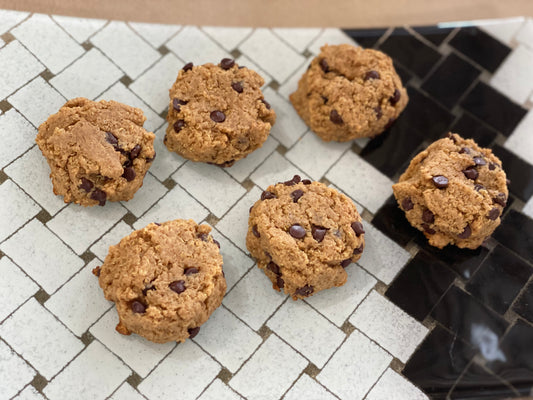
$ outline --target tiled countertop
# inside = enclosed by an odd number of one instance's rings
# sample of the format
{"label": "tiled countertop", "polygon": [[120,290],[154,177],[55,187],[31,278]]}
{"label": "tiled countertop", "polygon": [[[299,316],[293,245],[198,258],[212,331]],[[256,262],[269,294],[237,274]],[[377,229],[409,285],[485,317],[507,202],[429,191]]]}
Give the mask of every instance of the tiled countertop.
{"label": "tiled countertop", "polygon": [[[0,10],[0,222],[0,399],[262,399],[346,399],[503,398],[530,395],[533,385],[533,21],[520,18],[483,26],[406,28],[365,30],[220,28],[129,23],[39,15]],[[122,337],[114,329],[118,319],[111,303],[106,301],[91,270],[104,260],[108,246],[148,222],[188,217],[211,224],[221,245],[228,288],[225,300],[194,339],[182,344],[154,344],[135,335]],[[245,247],[248,209],[269,184],[289,179],[295,174],[332,184],[352,198],[365,220],[366,248],[360,261],[347,267],[347,284],[297,302],[272,290],[269,280],[255,266]],[[147,129],[155,131],[157,157],[134,200],[87,209],[53,196],[48,167],[34,141],[37,126],[71,97],[116,100],[144,109]],[[409,226],[393,198],[391,187],[412,156],[450,129],[495,150],[511,180],[511,195],[500,227],[484,246],[475,251],[447,248],[441,251],[429,247],[422,235]],[[189,162],[163,148],[168,89],[185,62],[217,62],[226,56],[263,74],[265,95],[279,117],[265,146],[228,169]],[[389,130],[372,140],[363,139],[348,143],[324,143],[302,123],[287,99],[301,75],[322,44],[354,43],[380,49],[392,56],[411,98],[407,109]]]}

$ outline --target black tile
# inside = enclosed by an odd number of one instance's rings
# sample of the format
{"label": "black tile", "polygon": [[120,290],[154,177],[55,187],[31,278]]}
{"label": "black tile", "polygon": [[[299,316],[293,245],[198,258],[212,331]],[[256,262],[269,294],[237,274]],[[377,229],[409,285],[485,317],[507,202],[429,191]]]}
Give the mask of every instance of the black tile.
{"label": "black tile", "polygon": [[390,36],[380,45],[380,49],[399,62],[408,69],[412,71],[420,77],[424,77],[442,56],[439,53],[416,38],[403,28],[396,28]]}
{"label": "black tile", "polygon": [[424,243],[420,246],[424,249],[446,264],[451,269],[464,278],[468,280],[472,277],[488,254],[489,250],[485,247],[481,246],[474,250],[466,249],[461,249],[455,246],[449,245],[441,249],[429,245],[424,236]]}
{"label": "black tile", "polygon": [[497,135],[497,132],[493,129],[486,125],[481,121],[474,117],[469,112],[464,112],[462,116],[454,123],[450,129],[452,132],[460,134],[463,138],[471,138],[482,147],[488,147],[493,142]]}
{"label": "black tile", "polygon": [[452,52],[446,58],[431,74],[421,88],[429,93],[440,102],[450,109],[452,109],[456,103],[465,93],[479,75],[481,71]]}
{"label": "black tile", "polygon": [[433,307],[455,279],[455,274],[451,271],[435,257],[423,251],[419,251],[417,255],[412,259],[396,278],[386,292],[386,296],[397,305],[416,319],[422,321],[429,313]]}
{"label": "black tile", "polygon": [[498,377],[486,369],[476,364],[472,363],[466,370],[450,394],[450,399],[469,399],[498,400],[515,397],[515,393],[512,388]]}
{"label": "black tile", "polygon": [[484,350],[488,347],[487,343],[493,343],[498,341],[506,329],[508,324],[504,319],[494,312],[489,309],[473,297],[455,286],[452,286],[433,310],[431,314],[435,319],[463,339],[471,343],[474,348]]}
{"label": "black tile", "polygon": [[533,166],[503,147],[498,145],[494,145],[493,150],[495,154],[502,162],[502,166],[507,176],[511,181],[509,188],[512,193],[521,200],[526,201],[533,195]]}
{"label": "black tile", "polygon": [[405,213],[399,208],[394,196],[390,196],[380,209],[377,212],[371,222],[377,228],[397,243],[403,247],[411,240],[418,231],[410,225],[405,216]]}
{"label": "black tile", "polygon": [[499,92],[482,82],[479,82],[465,98],[461,104],[465,109],[506,136],[509,136],[526,113],[526,110],[516,104]]}
{"label": "black tile", "polygon": [[365,48],[369,48],[373,47],[376,42],[380,39],[387,30],[388,29],[342,29],[346,34],[352,38],[361,46]]}
{"label": "black tile", "polygon": [[520,291],[524,286],[533,272],[532,268],[514,253],[499,244],[485,260],[470,281],[466,287],[469,292],[485,304],[501,314],[505,313]]}
{"label": "black tile", "polygon": [[400,78],[404,86],[405,85],[406,85],[409,80],[413,77],[413,74],[407,70],[407,69],[400,65],[396,62],[393,62],[394,66],[394,67]]}
{"label": "black tile", "polygon": [[532,323],[533,323],[533,280],[525,289],[520,295],[520,296],[513,306],[514,311],[525,319]]}
{"label": "black tile", "polygon": [[476,27],[466,27],[461,29],[451,40],[449,44],[477,63],[491,72],[494,72],[501,63],[506,57],[510,53],[511,49],[496,39]]}
{"label": "black tile", "polygon": [[502,224],[498,227],[493,235],[495,239],[508,248],[514,251],[530,262],[533,262],[533,220],[526,216],[514,210],[509,210],[508,214],[503,219]]}
{"label": "black tile", "polygon": [[435,45],[438,46],[447,38],[454,28],[440,28],[437,26],[422,26],[420,27],[414,27],[413,29],[427,40],[431,42]]}
{"label": "black tile", "polygon": [[443,328],[437,325],[432,331],[424,340],[406,364],[403,370],[403,375],[428,394],[433,398],[444,398],[470,361],[475,353],[471,346],[451,334]]}

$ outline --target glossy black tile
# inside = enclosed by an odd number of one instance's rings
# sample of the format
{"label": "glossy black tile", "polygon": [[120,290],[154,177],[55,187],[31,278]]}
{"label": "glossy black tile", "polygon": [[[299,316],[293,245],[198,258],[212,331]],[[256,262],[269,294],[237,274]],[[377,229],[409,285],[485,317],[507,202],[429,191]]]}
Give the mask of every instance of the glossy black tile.
{"label": "glossy black tile", "polygon": [[430,312],[433,307],[455,279],[455,274],[451,271],[441,262],[435,257],[423,251],[419,251],[416,255],[399,274],[385,293],[387,297],[397,305],[416,319],[422,321]]}
{"label": "glossy black tile", "polygon": [[449,44],[489,71],[493,73],[511,51],[510,48],[476,27],[464,27],[450,40]]}
{"label": "glossy black tile", "polygon": [[405,246],[414,236],[418,231],[410,225],[405,216],[404,212],[399,208],[394,196],[390,196],[380,209],[377,212],[371,222],[377,228],[401,246]]}
{"label": "glossy black tile", "polygon": [[492,309],[503,315],[507,310],[533,273],[533,269],[519,257],[509,250],[499,244],[488,256],[466,287],[470,293]]}
{"label": "glossy black tile", "polygon": [[511,182],[509,188],[512,193],[521,200],[526,201],[533,195],[533,166],[520,158],[502,146],[494,145],[493,148],[494,153],[499,157],[502,162],[503,169],[505,170],[507,177]]}
{"label": "glossy black tile", "polygon": [[509,136],[526,113],[526,110],[516,104],[499,92],[482,82],[478,82],[471,92],[465,97],[461,104],[465,109],[506,136]]}
{"label": "glossy black tile", "polygon": [[414,27],[413,29],[427,40],[431,42],[435,45],[438,46],[447,38],[454,28],[441,28],[437,26],[423,26],[421,27]]}
{"label": "glossy black tile", "polygon": [[465,371],[450,394],[450,399],[469,399],[498,400],[516,397],[516,394],[512,387],[486,369],[472,362]]}
{"label": "glossy black tile", "polygon": [[365,48],[369,48],[373,47],[376,43],[383,35],[388,29],[343,29],[344,32],[353,39],[361,46]]}
{"label": "glossy black tile", "polygon": [[488,147],[493,142],[497,135],[496,131],[484,123],[465,111],[461,117],[453,124],[450,130],[455,133],[459,134],[465,138],[470,138],[474,140],[482,147]]}
{"label": "glossy black tile", "polygon": [[533,281],[529,283],[529,284],[520,295],[520,296],[513,306],[513,310],[518,314],[531,323],[533,323]]}
{"label": "glossy black tile", "polygon": [[456,103],[465,93],[479,75],[481,71],[452,52],[444,60],[428,77],[421,88],[426,91],[441,103],[450,109],[452,109]]}
{"label": "glossy black tile", "polygon": [[426,75],[441,57],[438,52],[415,37],[403,28],[396,28],[388,38],[380,45],[380,49],[399,62],[405,67],[413,72],[417,75],[422,78]]}
{"label": "glossy black tile", "polygon": [[413,74],[407,70],[407,69],[400,65],[396,62],[393,62],[395,70],[396,70],[402,81],[403,85],[406,85],[408,82],[413,76]]}
{"label": "glossy black tile", "polygon": [[533,262],[533,220],[525,215],[513,210],[509,210],[508,214],[504,217],[501,225],[496,230],[493,237],[506,247],[514,251],[530,262]]}
{"label": "glossy black tile", "polygon": [[472,277],[488,254],[489,254],[489,250],[485,247],[481,246],[474,250],[466,249],[461,249],[455,246],[448,245],[442,249],[439,249],[429,245],[424,236],[424,243],[420,243],[422,248],[443,262],[451,269],[464,278],[468,280]]}

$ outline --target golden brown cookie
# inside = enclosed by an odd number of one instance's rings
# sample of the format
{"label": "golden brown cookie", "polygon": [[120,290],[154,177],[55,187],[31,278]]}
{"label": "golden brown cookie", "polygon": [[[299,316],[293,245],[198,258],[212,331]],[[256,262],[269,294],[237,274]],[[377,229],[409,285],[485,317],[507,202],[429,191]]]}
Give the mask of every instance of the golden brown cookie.
{"label": "golden brown cookie", "polygon": [[457,134],[449,133],[447,137],[436,141],[414,158],[405,172],[401,175],[398,183],[393,186],[394,195],[412,226],[422,231],[431,245],[440,248],[450,244],[463,248],[476,249],[484,240],[489,237],[500,223],[500,216],[506,204],[508,193],[505,173],[502,169],[501,161],[488,149],[481,148],[472,139],[464,139]]}
{"label": "golden brown cookie", "polygon": [[321,52],[312,62],[299,81],[297,90],[289,98],[300,116],[313,131],[325,141],[337,141],[342,142],[361,137],[370,137],[381,133],[390,126],[406,106],[408,101],[407,92],[395,70],[391,58],[378,50],[364,49],[346,44],[332,46],[326,45],[321,48]]}
{"label": "golden brown cookie", "polygon": [[211,228],[206,225],[197,225],[193,220],[175,220],[160,224],[152,223],[145,227],[132,233],[121,240],[119,244],[111,246],[104,263],[98,271],[100,284],[107,299],[115,302],[120,321],[116,330],[123,334],[136,333],[154,342],[183,341],[196,335],[201,326],[221,303],[226,289],[226,283],[222,268],[222,257],[219,251],[219,245],[209,234]]}
{"label": "golden brown cookie", "polygon": [[40,125],[36,141],[50,167],[54,193],[63,196],[66,203],[73,202],[86,206],[104,205],[106,200],[113,201],[129,200],[142,185],[143,179],[155,156],[153,145],[155,135],[142,127],[146,118],[141,110],[113,101],[103,101],[95,102],[85,98],[76,98],[67,102],[56,114],[52,115]]}
{"label": "golden brown cookie", "polygon": [[344,268],[361,257],[364,247],[364,231],[361,219],[352,201],[347,197],[319,182],[303,181],[296,175],[292,180],[269,186],[250,210],[249,225],[246,241],[247,247],[253,257],[257,259],[258,267],[262,269],[278,291],[282,289],[294,299],[307,297],[321,290],[345,284],[347,277]]}
{"label": "golden brown cookie", "polygon": [[169,92],[170,100],[167,119],[168,125],[164,142],[169,151],[173,151],[190,160],[210,163],[225,167],[231,166],[235,161],[243,158],[261,146],[266,140],[275,121],[275,112],[264,98],[261,88],[264,82],[261,76],[254,71],[244,67],[239,67],[232,59],[223,59],[218,65],[208,64],[193,66],[191,62],[183,67]]}

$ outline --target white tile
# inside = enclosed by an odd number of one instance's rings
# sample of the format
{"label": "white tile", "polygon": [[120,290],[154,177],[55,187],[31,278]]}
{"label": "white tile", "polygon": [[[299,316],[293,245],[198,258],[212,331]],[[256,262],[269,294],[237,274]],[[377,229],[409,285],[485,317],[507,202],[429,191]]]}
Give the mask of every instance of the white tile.
{"label": "white tile", "polygon": [[111,307],[112,302],[105,300],[102,290],[98,283],[98,278],[92,274],[92,269],[102,264],[95,258],[46,301],[45,307],[58,317],[74,334],[80,336],[107,310]]}
{"label": "white tile", "polygon": [[174,350],[148,377],[143,380],[138,387],[139,391],[149,398],[158,399],[171,399],[178,398],[181,400],[195,399],[217,375],[221,368],[210,356],[203,351],[192,340],[187,341],[177,346]]}
{"label": "white tile", "polygon": [[82,207],[76,204],[72,203],[61,211],[51,220],[46,225],[55,233],[78,254],[82,254],[90,245],[117,222],[128,211],[118,203],[109,202],[103,207],[98,206],[92,207]]}
{"label": "white tile", "polygon": [[129,22],[130,27],[132,28],[148,42],[157,49],[162,45],[173,35],[182,27],[178,25],[165,24],[139,23],[141,22]]}
{"label": "white tile", "polygon": [[530,150],[533,149],[533,136],[531,133],[533,129],[533,110],[530,110],[520,122],[504,144],[504,146],[531,164],[533,164],[533,152]]}
{"label": "white tile", "polygon": [[531,18],[527,18],[527,19],[520,29],[517,33],[516,36],[516,40],[521,43],[527,46],[529,46],[529,48],[533,48],[533,19]]}
{"label": "white tile", "polygon": [[[1,38],[0,40],[0,48],[4,46],[5,44],[5,43]],[[0,113],[1,115],[1,111]]]}
{"label": "white tile", "polygon": [[[35,144],[35,138],[37,131],[26,119],[14,109],[10,109],[4,114],[0,116],[0,137],[2,140],[3,144],[0,149],[0,167],[2,168],[28,149]],[[1,58],[1,51],[0,53],[0,60]]]}
{"label": "white tile", "polygon": [[198,344],[231,372],[235,373],[239,368],[251,355],[262,342],[261,337],[223,307],[219,307],[214,312],[206,323],[201,327],[201,331],[194,340]]}
{"label": "white tile", "polygon": [[277,308],[287,297],[287,296],[273,289],[270,281],[259,268],[253,267],[224,298],[223,304],[251,327],[255,330],[258,330]]}
{"label": "white tile", "polygon": [[388,368],[366,397],[367,400],[388,400],[392,398],[414,400],[425,400],[429,398],[411,383],[390,368]]}
{"label": "white tile", "polygon": [[252,357],[229,382],[229,385],[246,398],[250,400],[272,400],[280,398],[307,365],[307,361],[276,336],[272,334]]}
{"label": "white tile", "polygon": [[295,71],[292,75],[284,84],[279,87],[278,92],[283,97],[287,100],[289,100],[289,96],[297,90],[298,83],[303,74],[307,71],[308,67],[314,56],[310,56],[302,65],[299,69]]}
{"label": "white tile", "polygon": [[29,14],[28,12],[23,12],[8,10],[0,10],[0,35],[6,32],[13,27],[25,19]]}
{"label": "white tile", "polygon": [[239,46],[240,51],[245,54],[264,69],[280,83],[283,83],[294,71],[298,69],[305,59],[275,35],[269,29],[259,28]]}
{"label": "white tile", "polygon": [[187,160],[173,152],[168,151],[163,141],[167,125],[166,123],[155,132],[156,137],[154,141],[154,146],[157,156],[150,168],[150,172],[161,181],[165,180],[180,166],[187,161]]}
{"label": "white tile", "polygon": [[169,91],[184,63],[177,58],[173,54],[169,53],[163,57],[141,76],[128,86],[129,88],[141,98],[158,113],[163,112],[169,103]]}
{"label": "white tile", "polygon": [[239,182],[243,182],[257,166],[263,162],[278,146],[279,142],[270,135],[269,136],[263,145],[245,158],[240,160],[231,167],[224,169]]}
{"label": "white tile", "polygon": [[35,146],[14,162],[4,169],[5,173],[12,179],[42,207],[52,215],[56,213],[65,206],[63,197],[54,194],[52,182],[49,177],[50,173],[50,169],[46,160],[37,146]]}
{"label": "white tile", "polygon": [[144,125],[145,129],[152,132],[161,126],[166,121],[153,111],[153,110],[147,106],[145,102],[132,92],[119,81],[112,86],[101,95],[99,96],[97,100],[105,99],[106,100],[113,100],[138,108],[142,110],[146,118]]}
{"label": "white tile", "polygon": [[369,274],[354,263],[345,268],[348,275],[347,283],[341,287],[324,290],[304,300],[335,324],[340,327],[373,287],[377,281]]}
{"label": "white tile", "polygon": [[178,185],[170,191],[139,219],[134,224],[134,229],[140,229],[152,222],[164,222],[180,218],[183,219],[192,219],[198,222],[203,220],[210,212],[206,209]]}
{"label": "white tile", "polygon": [[340,345],[345,338],[345,334],[334,325],[319,314],[304,302],[288,300],[280,308],[267,322],[267,326],[288,343],[306,357],[319,368],[322,368],[326,362],[333,353]]}
{"label": "white tile", "polygon": [[[10,180],[7,180],[0,185],[0,199],[4,199],[2,206],[0,209],[0,221],[3,221],[0,225],[0,241],[2,241],[39,212],[40,208],[34,203],[34,201],[25,194]],[[7,199],[10,201],[5,201]]]}
{"label": "white tile", "polygon": [[[250,179],[260,187],[264,189],[271,185],[289,180],[295,175],[299,175],[303,180],[308,176],[291,163],[284,157],[277,152],[273,152],[262,165],[251,174]],[[260,199],[259,198],[254,199],[254,202]]]}
{"label": "white tile", "polygon": [[142,187],[137,191],[133,199],[122,202],[123,206],[127,208],[131,213],[138,217],[141,215],[162,197],[168,190],[167,188],[149,173],[147,173],[144,178]]}
{"label": "white tile", "polygon": [[133,79],[135,79],[159,58],[160,54],[128,27],[124,22],[116,21],[112,21],[90,39],[92,43],[96,46]]}
{"label": "white tile", "polygon": [[521,44],[515,48],[500,66],[496,72],[492,77],[490,81],[491,86],[492,86],[518,104],[524,104],[533,90],[533,50]]}
{"label": "white tile", "polygon": [[84,49],[53,21],[48,15],[40,14],[34,14],[29,18],[10,32],[43,63],[52,73],[56,74],[85,52]]}
{"label": "white tile", "polygon": [[243,398],[226,385],[219,379],[215,379],[213,382],[204,392],[197,400],[239,400]]}
{"label": "white tile", "polygon": [[318,137],[314,132],[309,131],[298,141],[294,147],[285,154],[285,157],[301,168],[308,176],[314,180],[319,180],[326,172],[341,156],[346,150],[350,148],[351,143],[347,142],[342,143],[333,141],[329,142],[325,142]]}
{"label": "white tile", "polygon": [[242,250],[247,253],[245,240],[248,227],[249,208],[260,198],[262,191],[256,187],[254,187],[217,223],[217,229]]}
{"label": "white tile", "polygon": [[25,389],[18,394],[14,399],[17,400],[45,400],[45,398],[32,386],[28,385]]}
{"label": "white tile", "polygon": [[351,197],[360,203],[372,213],[375,213],[392,193],[392,186],[393,182],[390,179],[360,157],[351,151],[347,151],[340,159],[330,170],[326,175],[327,179],[343,190]]}
{"label": "white tile", "polygon": [[145,400],[145,397],[144,397],[130,385],[125,381],[119,388],[108,400]]}
{"label": "white tile", "polygon": [[49,81],[57,90],[67,98],[83,97],[94,99],[122,76],[122,72],[108,59],[97,49],[94,48],[90,50],[64,70]]}
{"label": "white tile", "polygon": [[0,70],[3,72],[0,75],[0,99],[7,97],[10,94],[45,69],[43,65],[27,50],[17,41],[15,40],[0,49]]}
{"label": "white tile", "polygon": [[300,53],[304,51],[314,38],[315,39],[321,32],[321,28],[274,28],[273,32],[290,45],[297,51]]}
{"label": "white tile", "polygon": [[110,246],[118,244],[122,238],[130,234],[133,230],[129,225],[122,221],[120,221],[90,248],[91,252],[97,256],[100,260],[104,261],[107,254]]}
{"label": "white tile", "polygon": [[55,15],[51,17],[67,32],[77,41],[81,43],[85,42],[88,38],[105,25],[107,21],[100,19],[90,19],[74,17],[62,16]]}
{"label": "white tile", "polygon": [[37,127],[47,119],[50,114],[56,113],[61,106],[66,102],[66,99],[48,84],[42,77],[39,76],[23,87],[14,94],[9,97],[8,101],[30,121],[33,125]]}
{"label": "white tile", "polygon": [[231,55],[197,27],[193,26],[185,26],[179,33],[166,43],[166,47],[172,51],[182,60],[187,63],[192,62],[196,65],[207,63],[218,64],[222,58],[232,58]]}
{"label": "white tile", "polygon": [[345,400],[356,400],[363,399],[365,395],[387,367],[392,360],[391,356],[358,331],[356,329],[348,338],[337,352],[333,356],[318,375],[317,380],[342,399]]}
{"label": "white tile", "polygon": [[321,34],[314,40],[308,48],[309,51],[316,55],[320,54],[320,47],[326,44],[333,45],[345,44],[349,44],[357,46],[356,42],[341,30],[336,28],[328,28],[323,30]]}
{"label": "white tile", "polygon": [[43,393],[51,400],[74,399],[88,399],[97,400],[106,398],[130,375],[130,369],[125,365],[102,345],[97,341],[93,341],[85,350],[44,388]]}
{"label": "white tile", "polygon": [[201,29],[208,34],[212,38],[217,42],[226,50],[229,52],[233,50],[252,32],[252,28],[240,27],[219,27],[221,26],[214,27],[206,26]]}
{"label": "white tile", "polygon": [[106,346],[110,350],[122,359],[127,365],[144,378],[175,346],[175,342],[170,342],[163,344],[153,343],[135,334],[127,335],[123,335],[117,332],[115,328],[119,321],[116,309],[113,307],[94,325],[90,329],[90,333]]}
{"label": "white tile", "polygon": [[359,306],[349,320],[354,326],[380,345],[401,361],[405,363],[428,332],[427,328],[414,319],[383,296],[373,290]]}
{"label": "white tile", "polygon": [[0,336],[18,353],[32,364],[46,379],[50,379],[56,374],[79,352],[83,349],[84,345],[51,314],[36,301],[32,298],[21,307],[0,325]]}
{"label": "white tile", "polygon": [[306,125],[296,112],[290,103],[275,92],[271,88],[267,88],[264,92],[266,100],[269,102],[276,113],[276,121],[271,130],[271,134],[285,146],[285,147],[290,148],[308,129]]}
{"label": "white tile", "polygon": [[7,346],[4,342],[0,340],[0,375],[2,378],[0,381],[0,398],[4,399],[8,399],[15,395],[28,383],[32,380],[35,374],[34,370],[22,359]]}
{"label": "white tile", "polygon": [[249,69],[251,69],[258,73],[263,79],[264,81],[262,88],[263,89],[272,81],[272,77],[249,58],[246,55],[242,54],[234,61],[240,66],[243,66]]}
{"label": "white tile", "polygon": [[337,398],[329,392],[322,386],[306,374],[302,374],[301,376],[282,399],[287,400],[300,400],[304,399],[313,400],[336,400]]}
{"label": "white tile", "polygon": [[531,218],[533,219],[533,195],[525,205],[522,211],[523,213],[527,215]]}
{"label": "white tile", "polygon": [[209,206],[212,213],[219,218],[223,216],[225,212],[243,196],[246,191],[240,184],[229,176],[222,168],[204,163],[196,163],[188,160],[172,177],[173,179],[205,206]]}
{"label": "white tile", "polygon": [[525,17],[519,17],[515,18],[511,18],[503,20],[496,20],[488,21],[488,23],[480,25],[480,29],[488,33],[495,38],[508,45],[510,45],[513,38],[520,28],[525,21]]}
{"label": "white tile", "polygon": [[0,321],[4,320],[8,315],[12,312],[36,292],[40,289],[34,282],[6,257],[5,256],[0,259],[0,275],[2,278],[0,281],[0,303],[2,306],[0,309]]}

